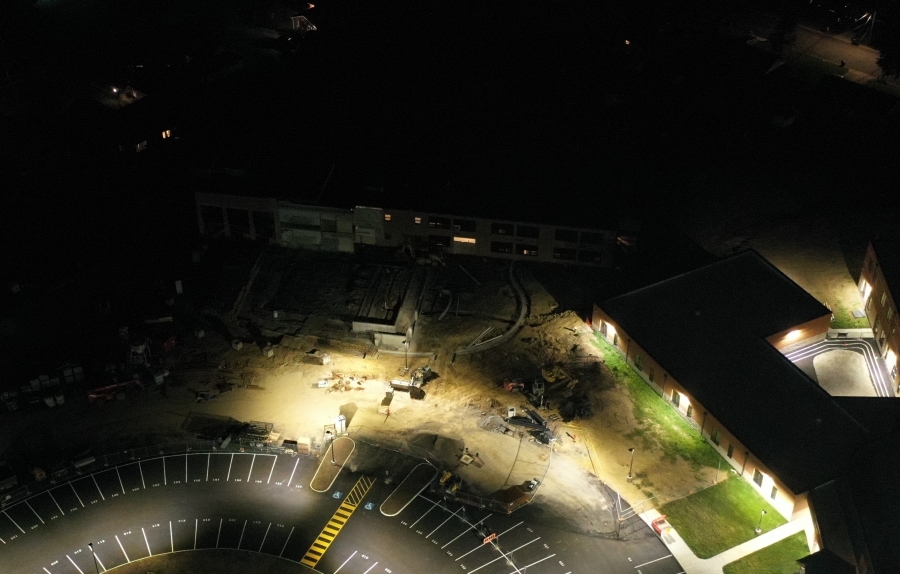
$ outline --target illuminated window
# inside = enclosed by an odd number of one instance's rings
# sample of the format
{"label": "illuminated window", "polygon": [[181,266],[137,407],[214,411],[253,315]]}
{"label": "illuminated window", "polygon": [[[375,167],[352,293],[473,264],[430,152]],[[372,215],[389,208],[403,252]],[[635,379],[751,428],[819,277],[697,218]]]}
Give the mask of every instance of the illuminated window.
{"label": "illuminated window", "polygon": [[464,237],[454,236],[453,240],[454,242],[472,244],[476,244],[476,239],[467,237]]}
{"label": "illuminated window", "polygon": [[387,221],[391,221],[391,214],[385,213],[384,216],[384,220]]}
{"label": "illuminated window", "polygon": [[421,224],[422,222],[422,221],[421,217],[416,216],[414,219],[414,223],[417,224]]}
{"label": "illuminated window", "polygon": [[135,146],[135,151],[138,152],[144,151],[147,147],[149,143],[145,140],[145,141],[141,142]]}
{"label": "illuminated window", "polygon": [[433,228],[444,229],[448,229],[451,225],[451,219],[444,217],[429,217],[428,225]]}
{"label": "illuminated window", "polygon": [[881,305],[884,306],[887,298],[887,292],[885,291],[882,295],[880,301]]}
{"label": "illuminated window", "polygon": [[886,315],[886,318],[889,322],[893,316],[894,312],[893,308],[889,308]]}
{"label": "illuminated window", "polygon": [[168,139],[170,136],[171,138],[171,130],[167,130],[169,129],[162,131],[162,138],[164,139]]}
{"label": "illuminated window", "polygon": [[754,472],[753,481],[759,486],[761,486],[763,481],[763,474],[757,469],[755,469]]}
{"label": "illuminated window", "polygon": [[773,486],[771,491],[770,498],[773,500],[775,500],[777,496],[778,490],[777,488]]}

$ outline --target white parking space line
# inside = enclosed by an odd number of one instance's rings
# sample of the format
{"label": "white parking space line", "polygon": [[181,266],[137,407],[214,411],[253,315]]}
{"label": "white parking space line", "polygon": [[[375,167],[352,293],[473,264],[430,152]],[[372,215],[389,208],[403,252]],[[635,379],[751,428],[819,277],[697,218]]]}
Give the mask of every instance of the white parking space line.
{"label": "white parking space line", "polygon": [[[557,555],[555,553],[546,557],[531,563],[525,566],[523,566],[521,571],[517,568],[515,572],[511,572],[510,574],[515,574],[518,572],[527,572],[527,568],[551,558]],[[572,574],[570,572],[566,574]]]}
{"label": "white parking space line", "polygon": [[9,520],[24,534],[26,532],[7,514],[4,510],[3,514],[6,515]]}
{"label": "white parking space line", "polygon": [[[520,521],[520,522],[501,533],[497,535],[495,539],[499,539],[502,536],[515,528],[523,523],[525,521]],[[465,554],[457,558],[456,561],[461,559],[482,547],[485,546],[485,543],[474,548]]]}
{"label": "white parking space line", "polygon": [[74,487],[70,481],[69,485],[79,502],[82,506],[83,509],[84,507],[84,506],[83,502],[77,492],[78,491],[75,491]]}
{"label": "white parking space line", "polygon": [[168,485],[167,484],[166,467],[165,462],[165,458],[167,457],[162,457],[162,462],[164,473],[164,486]]}
{"label": "white parking space line", "polygon": [[234,457],[234,453],[232,453],[231,456],[230,462],[229,464],[228,473],[226,477],[226,483],[229,479]]}
{"label": "white parking space line", "polygon": [[42,524],[46,524],[45,523],[41,517],[37,514],[28,502],[26,499],[25,503],[29,508],[34,513],[36,517],[38,517]]}
{"label": "white parking space line", "polygon": [[291,483],[296,470],[297,466],[299,462],[299,457],[296,461],[288,482],[287,485],[289,487]]}
{"label": "white parking space line", "polygon": [[119,545],[122,552],[125,557],[127,562],[129,563],[131,562],[126,552],[125,551],[123,546],[117,535],[115,535],[116,540]]}
{"label": "white parking space line", "polygon": [[267,535],[271,526],[270,522],[265,533],[259,549],[258,552],[261,553],[264,543],[267,537]]}
{"label": "white parking space line", "polygon": [[670,554],[644,563],[636,566],[633,568],[637,569],[646,565],[654,563],[668,558],[674,557]]}
{"label": "white parking space line", "polygon": [[270,473],[267,480],[267,484],[269,484],[274,470],[275,465],[277,461],[277,456],[273,458],[273,462],[272,466],[270,470]]}
{"label": "white parking space line", "polygon": [[95,486],[100,494],[103,501],[104,500],[105,502],[105,497],[102,492],[93,474],[92,473],[91,477],[95,485]]}
{"label": "white parking space line", "polygon": [[464,534],[473,529],[479,524],[483,523],[491,515],[489,514],[478,522],[474,524],[469,524],[469,527],[443,546],[442,545],[441,549],[447,548],[446,547],[454,542]]}
{"label": "white parking space line", "polygon": [[43,569],[46,573],[47,574],[53,574],[45,567],[43,567]]}
{"label": "white parking space line", "polygon": [[149,556],[153,557],[152,551],[150,548],[146,533],[143,527],[142,526],[142,531],[146,546],[147,546]]}
{"label": "white parking space line", "polygon": [[79,572],[80,574],[84,574],[84,573],[77,564],[73,561],[69,555],[65,555],[72,564]]}
{"label": "white parking space line", "polygon": [[334,574],[337,574],[343,567],[345,565],[356,555],[357,551],[354,551],[344,562],[335,570]]}
{"label": "white parking space line", "polygon": [[174,541],[173,534],[172,523],[173,522],[169,521],[170,531],[170,552],[174,552]]}
{"label": "white parking space line", "polygon": [[0,539],[0,543],[1,541],[4,545],[6,544],[5,539],[4,541],[1,537]]}
{"label": "white parking space line", "polygon": [[501,555],[494,559],[472,570],[467,571],[471,574],[499,560],[505,557],[506,555],[511,554],[527,546],[540,539],[539,537],[533,540],[518,547],[511,551],[506,554],[501,553]]}
{"label": "white parking space line", "polygon": [[523,524],[524,521],[520,521],[520,522],[509,528],[503,532],[499,534],[498,534],[496,538],[499,538],[510,531],[522,524]]}
{"label": "white parking space line", "polygon": [[218,549],[221,531],[222,523],[223,519],[220,519],[220,523],[217,535],[216,548],[217,549]]}
{"label": "white parking space line", "polygon": [[245,520],[242,530],[237,549],[240,550],[240,548],[245,531],[247,522],[247,520]]}
{"label": "white parking space line", "polygon": [[427,535],[426,534],[426,539],[429,538],[448,521],[452,518],[456,516],[457,512],[459,512],[459,510],[463,508],[461,505],[460,509],[459,509],[452,514],[443,522]]}
{"label": "white parking space line", "polygon": [[48,490],[47,493],[51,498],[63,516],[65,513],[52,495],[51,491]]}
{"label": "white parking space line", "polygon": [[116,470],[123,496],[125,493],[125,491],[119,471],[118,467],[116,467]]}
{"label": "white parking space line", "polygon": [[93,556],[94,558],[103,570],[103,572],[106,572],[107,570],[105,566],[97,555],[94,551]]}
{"label": "white parking space line", "polygon": [[432,502],[432,506],[423,514],[411,525],[408,527],[411,529],[423,518],[434,509],[437,504],[437,501],[433,501],[435,502]]}
{"label": "white parking space line", "polygon": [[246,482],[248,482],[249,483],[251,478],[253,467],[255,463],[256,454],[253,454],[253,456],[251,462],[250,470],[248,473],[248,477]]}
{"label": "white parking space line", "polygon": [[196,550],[197,535],[198,525],[198,519],[195,519],[195,529],[194,544],[194,548],[192,549]]}
{"label": "white parking space line", "polygon": [[294,530],[294,527],[292,527],[288,537],[287,538],[279,555],[280,558],[283,554],[283,553]]}
{"label": "white parking space line", "polygon": [[374,564],[367,569],[364,573],[364,574],[368,574],[378,563],[379,562],[375,562]]}
{"label": "white parking space line", "polygon": [[146,489],[146,485],[144,480],[144,476],[142,470],[142,468],[140,462],[138,462],[139,469],[142,482],[142,485],[143,489]]}

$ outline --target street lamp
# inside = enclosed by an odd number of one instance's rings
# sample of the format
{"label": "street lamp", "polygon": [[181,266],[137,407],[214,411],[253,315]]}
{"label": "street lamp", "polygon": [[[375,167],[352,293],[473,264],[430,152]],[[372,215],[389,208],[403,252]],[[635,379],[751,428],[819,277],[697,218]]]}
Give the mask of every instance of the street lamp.
{"label": "street lamp", "polygon": [[630,463],[629,472],[627,476],[627,479],[629,483],[632,481],[633,477],[633,464],[634,460],[635,448],[633,447],[628,449],[631,454],[631,459]]}
{"label": "street lamp", "polygon": [[755,530],[756,534],[760,534],[762,531],[761,524],[763,516],[767,514],[767,510],[761,510],[761,513],[759,522],[757,527]]}
{"label": "street lamp", "polygon": [[331,443],[330,447],[331,457],[331,461],[333,465],[336,465],[336,462],[334,452],[334,439],[332,431],[328,430],[327,430],[325,434],[332,438],[330,438]]}
{"label": "street lamp", "polygon": [[88,545],[91,551],[97,574],[100,574],[96,556],[94,552],[93,545],[94,544],[90,543]]}

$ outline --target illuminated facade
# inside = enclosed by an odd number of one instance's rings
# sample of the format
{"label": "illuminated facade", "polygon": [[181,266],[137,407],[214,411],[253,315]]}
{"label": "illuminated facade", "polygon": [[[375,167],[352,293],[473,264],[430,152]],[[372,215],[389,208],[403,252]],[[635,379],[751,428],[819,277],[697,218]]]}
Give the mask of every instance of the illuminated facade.
{"label": "illuminated facade", "polygon": [[900,241],[875,240],[869,244],[863,264],[858,285],[868,320],[891,379],[895,392],[900,391],[900,376],[898,376],[898,355],[900,355],[900,322],[897,317],[897,306],[890,287],[896,289],[900,288]]}
{"label": "illuminated facade", "polygon": [[841,474],[844,463],[864,440],[866,430],[831,399],[825,391],[786,358],[783,351],[826,338],[832,313],[752,250],[595,305],[591,326],[621,353],[645,381],[708,441],[734,469],[787,519],[813,521],[807,492]]}

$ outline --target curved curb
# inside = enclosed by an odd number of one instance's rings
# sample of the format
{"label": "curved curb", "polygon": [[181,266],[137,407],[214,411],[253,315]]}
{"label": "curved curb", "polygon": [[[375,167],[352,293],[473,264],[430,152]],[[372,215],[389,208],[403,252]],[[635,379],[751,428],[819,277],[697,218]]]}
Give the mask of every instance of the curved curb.
{"label": "curved curb", "polygon": [[[423,462],[415,466],[407,476],[382,503],[379,508],[380,512],[385,516],[391,517],[396,516],[401,512],[426,489],[437,474],[438,469],[429,463]],[[389,503],[394,496],[402,489],[407,482],[422,467],[430,467],[431,471],[431,475],[415,493],[395,512],[390,513],[385,511],[385,505]]]}
{"label": "curved curb", "polygon": [[[331,452],[335,444],[339,441],[351,441],[350,451],[346,453],[337,470],[326,487],[320,490],[314,486],[318,477],[327,460],[329,463],[331,456],[323,456],[317,469],[316,472],[310,482],[310,489],[316,492],[321,493],[327,492],[332,486],[352,454],[355,450],[355,442],[350,437],[338,437],[332,441],[327,450],[326,455]],[[329,464],[326,468],[333,468],[333,465]]]}

